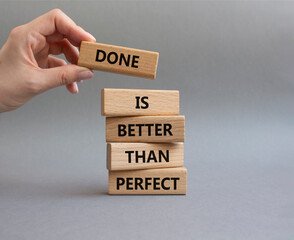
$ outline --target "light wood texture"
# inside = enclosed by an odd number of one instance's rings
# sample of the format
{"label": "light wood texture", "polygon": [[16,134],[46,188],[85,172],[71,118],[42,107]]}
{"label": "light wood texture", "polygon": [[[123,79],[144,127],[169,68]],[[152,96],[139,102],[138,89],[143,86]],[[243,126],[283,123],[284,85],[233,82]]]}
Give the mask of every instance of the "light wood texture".
{"label": "light wood texture", "polygon": [[131,171],[109,171],[109,194],[127,195],[140,194],[161,194],[159,195],[168,194],[186,194],[187,184],[187,172],[186,168],[164,168],[160,169],[137,170]]}
{"label": "light wood texture", "polygon": [[109,142],[184,142],[185,134],[185,116],[139,116],[137,117],[106,117],[106,141]]}
{"label": "light wood texture", "polygon": [[107,116],[127,116],[150,115],[179,115],[179,91],[175,90],[151,90],[129,89],[120,89],[106,88],[101,90],[101,114]]}
{"label": "light wood texture", "polygon": [[130,48],[91,42],[83,41],[80,47],[80,52],[78,61],[78,65],[94,69],[111,72],[135,76],[152,79],[155,79],[156,75],[157,66],[159,53],[150,51],[136,49]]}
{"label": "light wood texture", "polygon": [[184,143],[107,143],[107,168],[112,171],[117,170],[133,170],[140,169],[161,168],[178,167],[182,167],[184,162]]}

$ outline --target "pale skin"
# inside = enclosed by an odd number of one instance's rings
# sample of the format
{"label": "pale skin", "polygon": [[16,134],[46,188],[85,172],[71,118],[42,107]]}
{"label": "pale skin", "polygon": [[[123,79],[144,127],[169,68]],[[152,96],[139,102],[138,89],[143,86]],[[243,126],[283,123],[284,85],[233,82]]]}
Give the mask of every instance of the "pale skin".
{"label": "pale skin", "polygon": [[[24,104],[37,95],[53,88],[65,85],[68,91],[75,94],[79,92],[77,82],[94,77],[93,72],[89,69],[82,67],[76,65],[78,58],[78,51],[81,41],[96,41],[94,37],[77,25],[64,13],[60,9],[55,9],[26,24],[19,26],[12,30],[6,42],[0,51],[0,113],[16,109]],[[52,56],[63,54],[69,63],[62,59]]]}

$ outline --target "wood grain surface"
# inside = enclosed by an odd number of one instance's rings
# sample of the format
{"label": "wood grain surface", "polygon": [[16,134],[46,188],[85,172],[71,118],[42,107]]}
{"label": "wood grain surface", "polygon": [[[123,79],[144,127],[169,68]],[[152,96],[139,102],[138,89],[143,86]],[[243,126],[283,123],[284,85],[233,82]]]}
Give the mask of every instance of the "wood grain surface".
{"label": "wood grain surface", "polygon": [[107,168],[112,171],[117,170],[133,170],[140,169],[161,168],[178,167],[182,167],[184,163],[184,143],[107,143]]}
{"label": "wood grain surface", "polygon": [[109,142],[184,142],[185,136],[185,117],[181,115],[179,116],[148,116],[126,117],[106,117],[106,141]]}
{"label": "wood grain surface", "polygon": [[128,116],[151,115],[179,115],[179,91],[175,90],[152,90],[130,89],[124,89],[104,88],[101,92],[101,115],[108,116]]}
{"label": "wood grain surface", "polygon": [[157,66],[159,53],[150,51],[136,49],[124,47],[92,42],[82,41],[78,60],[78,65],[93,69],[135,76],[144,78],[155,79],[156,75]]}
{"label": "wood grain surface", "polygon": [[125,194],[129,195],[138,194],[186,194],[187,188],[187,168],[163,168],[161,169],[135,170],[133,171],[109,171],[109,194]]}

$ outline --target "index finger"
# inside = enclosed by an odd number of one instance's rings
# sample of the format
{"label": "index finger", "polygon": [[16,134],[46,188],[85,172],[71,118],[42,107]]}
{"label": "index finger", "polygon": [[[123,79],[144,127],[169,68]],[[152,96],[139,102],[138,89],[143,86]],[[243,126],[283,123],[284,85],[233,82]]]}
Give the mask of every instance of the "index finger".
{"label": "index finger", "polygon": [[80,27],[76,25],[74,21],[59,9],[55,9],[35,19],[29,23],[30,27],[34,30],[45,36],[49,36],[57,32],[61,34],[69,40],[71,43],[77,43],[73,45],[79,45],[81,41],[96,41],[96,39],[89,33]]}

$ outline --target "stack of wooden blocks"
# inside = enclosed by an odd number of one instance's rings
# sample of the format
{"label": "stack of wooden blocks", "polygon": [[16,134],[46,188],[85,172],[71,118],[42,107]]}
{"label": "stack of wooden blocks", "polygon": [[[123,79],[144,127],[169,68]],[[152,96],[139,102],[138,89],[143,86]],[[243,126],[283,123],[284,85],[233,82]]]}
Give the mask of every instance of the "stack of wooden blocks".
{"label": "stack of wooden blocks", "polygon": [[103,89],[101,95],[101,114],[106,117],[107,164],[109,172],[109,194],[186,194],[186,180],[187,170],[183,168],[184,156],[185,120],[184,116],[179,115],[179,91],[165,90],[146,90],[124,89]]}
{"label": "stack of wooden blocks", "polygon": [[[185,117],[179,115],[179,91],[163,90],[106,89],[102,89],[101,112],[106,118],[107,163],[107,167],[109,171],[109,194],[186,194],[187,182],[187,170],[183,168],[184,156]],[[123,47],[91,42],[81,42],[78,65],[89,68],[151,79],[155,79],[159,54],[155,52]]]}

